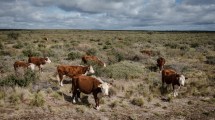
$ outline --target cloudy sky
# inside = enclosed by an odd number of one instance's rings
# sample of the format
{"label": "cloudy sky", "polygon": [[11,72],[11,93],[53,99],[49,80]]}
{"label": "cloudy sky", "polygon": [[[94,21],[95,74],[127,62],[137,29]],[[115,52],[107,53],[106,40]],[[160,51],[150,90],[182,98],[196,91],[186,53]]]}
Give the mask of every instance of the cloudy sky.
{"label": "cloudy sky", "polygon": [[0,0],[0,29],[68,29],[94,29],[117,30],[211,30],[215,31],[215,0]]}

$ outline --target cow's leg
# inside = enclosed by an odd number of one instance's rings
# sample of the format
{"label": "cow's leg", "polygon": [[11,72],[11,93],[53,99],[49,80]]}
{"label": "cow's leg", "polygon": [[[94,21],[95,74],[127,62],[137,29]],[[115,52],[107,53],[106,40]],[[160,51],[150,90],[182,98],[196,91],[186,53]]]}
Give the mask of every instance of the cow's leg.
{"label": "cow's leg", "polygon": [[42,74],[43,70],[43,65],[39,65],[39,70]]}
{"label": "cow's leg", "polygon": [[176,90],[174,85],[172,83],[173,91],[173,96],[176,97],[177,95],[177,90]]}
{"label": "cow's leg", "polygon": [[99,102],[99,98],[97,97],[97,93],[93,93],[93,94],[95,101],[96,104],[95,109],[98,110],[100,109]]}
{"label": "cow's leg", "polygon": [[75,99],[77,93],[77,89],[74,88],[74,86],[72,86],[72,92],[73,90],[72,97],[72,102],[75,103],[76,103],[76,99],[75,101],[76,97]]}
{"label": "cow's leg", "polygon": [[63,86],[63,74],[59,73],[58,76],[59,74],[59,80],[60,78],[59,82],[60,86]]}
{"label": "cow's leg", "polygon": [[77,95],[76,93],[77,97],[77,100],[81,102],[80,93],[81,93],[80,90],[77,90]]}

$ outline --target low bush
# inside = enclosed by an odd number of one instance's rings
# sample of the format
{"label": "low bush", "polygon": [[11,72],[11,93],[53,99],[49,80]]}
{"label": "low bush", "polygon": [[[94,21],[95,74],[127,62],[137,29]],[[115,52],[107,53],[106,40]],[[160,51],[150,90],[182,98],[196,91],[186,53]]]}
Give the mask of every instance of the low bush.
{"label": "low bush", "polygon": [[142,106],[144,105],[144,101],[142,97],[137,97],[139,98],[133,98],[131,101],[131,102],[133,105]]}
{"label": "low bush", "polygon": [[33,97],[30,102],[30,105],[33,106],[39,107],[44,105],[45,101],[44,99],[44,95],[40,92],[36,93],[33,95]]}
{"label": "low bush", "polygon": [[41,54],[41,53],[31,49],[26,49],[21,52],[25,55],[24,56],[32,55],[33,56],[40,56]]}
{"label": "low bush", "polygon": [[86,54],[89,55],[96,55],[97,54],[97,50],[94,48],[90,48],[92,49],[87,50]]}
{"label": "low bush", "polygon": [[67,56],[67,60],[73,60],[77,59],[81,57],[81,53],[77,52],[70,52]]}
{"label": "low bush", "polygon": [[17,39],[22,35],[19,33],[12,32],[7,34],[8,39],[18,40]]}
{"label": "low bush", "polygon": [[12,74],[8,76],[7,77],[2,79],[0,82],[0,86],[10,86],[12,87],[17,85],[21,87],[26,87],[30,84],[34,82],[38,79],[38,75],[34,72],[30,71],[26,71],[24,75],[25,76],[17,76]]}
{"label": "low bush", "polygon": [[139,78],[144,72],[144,66],[143,68],[142,64],[136,62],[126,61],[121,61],[123,62],[116,63],[108,66],[104,71],[104,76],[106,76],[110,78],[118,79],[119,78],[126,79],[130,79]]}

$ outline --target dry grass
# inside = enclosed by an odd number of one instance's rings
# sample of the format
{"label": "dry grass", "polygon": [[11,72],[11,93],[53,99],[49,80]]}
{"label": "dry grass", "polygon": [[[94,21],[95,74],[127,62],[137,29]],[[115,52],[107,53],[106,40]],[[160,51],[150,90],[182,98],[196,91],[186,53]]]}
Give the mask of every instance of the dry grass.
{"label": "dry grass", "polygon": [[[17,60],[27,60],[27,55],[32,54],[36,56],[48,56],[53,62],[44,66],[44,72],[35,77],[35,81],[27,85],[19,86],[16,84],[11,87],[5,84],[0,86],[0,110],[4,112],[4,118],[16,118],[15,113],[6,111],[11,107],[16,106],[17,111],[24,112],[37,113],[42,119],[46,117],[38,113],[47,114],[49,118],[60,119],[72,118],[75,119],[107,118],[120,119],[142,119],[143,117],[165,119],[169,118],[162,117],[162,110],[175,116],[188,116],[179,110],[183,110],[189,112],[187,109],[191,107],[197,107],[205,105],[204,109],[209,110],[210,106],[214,106],[214,98],[215,94],[214,83],[215,73],[214,75],[215,35],[213,32],[149,32],[139,31],[105,31],[59,30],[20,30],[15,31],[0,31],[0,83],[5,80],[25,80],[25,82],[33,78],[27,77],[23,79],[14,76],[13,63]],[[107,65],[106,69],[93,65],[96,71],[96,75],[105,79],[113,81],[113,88],[110,89],[111,97],[106,97],[101,99],[101,108],[99,112],[93,109],[95,103],[92,95],[88,95],[88,97],[83,104],[72,104],[70,94],[71,84],[65,84],[63,88],[58,85],[57,81],[50,78],[56,71],[56,66],[60,64],[77,65],[82,64],[80,58],[84,54],[95,55],[102,59]],[[156,69],[156,59],[161,56],[166,59],[166,67],[170,67],[185,75],[188,79],[185,86],[179,90],[179,96],[173,99],[171,87],[165,95],[167,102],[161,101],[162,95],[160,90],[161,84],[161,75]],[[140,51],[147,50],[153,52],[150,56]],[[211,117],[211,112],[206,112],[201,116]],[[54,116],[50,115],[45,109],[56,114]],[[182,109],[179,101],[186,103]],[[180,111],[175,111],[167,106],[171,106]],[[197,100],[202,97],[209,99]],[[44,40],[45,36],[49,40]],[[65,81],[70,81],[67,77]],[[7,117],[10,113],[12,117]],[[191,113],[190,116],[196,118]],[[20,114],[19,119],[23,118]],[[39,73],[37,67],[36,73]]]}

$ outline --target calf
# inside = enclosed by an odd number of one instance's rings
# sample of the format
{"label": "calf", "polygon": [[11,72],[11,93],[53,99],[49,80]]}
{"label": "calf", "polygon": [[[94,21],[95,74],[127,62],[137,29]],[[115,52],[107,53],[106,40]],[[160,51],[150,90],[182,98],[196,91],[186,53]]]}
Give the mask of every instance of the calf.
{"label": "calf", "polygon": [[161,72],[163,68],[165,63],[165,59],[162,57],[161,57],[157,59],[157,66],[160,70],[160,72]]}
{"label": "calf", "polygon": [[[86,94],[90,94],[91,93],[93,94],[96,105],[95,108],[96,109],[98,110],[100,108],[99,103],[99,98],[103,96],[103,95],[108,96],[109,94],[109,88],[112,86],[108,83],[104,82],[100,79],[96,79],[98,78],[87,76],[82,75],[78,76],[75,76],[72,82],[72,89],[71,89],[73,93],[72,97],[73,103],[76,103],[75,98],[75,97],[79,97],[77,99],[79,98],[80,100],[80,92],[82,92]],[[99,97],[98,95],[99,93]]]}
{"label": "calf", "polygon": [[29,68],[33,71],[35,69],[35,65],[34,64],[23,61],[15,61],[14,65],[13,63],[14,69],[17,75],[17,69],[21,67],[25,69]]}
{"label": "calf", "polygon": [[64,75],[69,77],[72,78],[77,75],[81,75],[83,74],[88,75],[86,74],[91,74],[95,73],[92,66],[73,66],[63,65],[59,65],[58,67],[57,65],[58,79],[60,83],[60,86],[63,86],[63,79]]}
{"label": "calf", "polygon": [[[162,71],[162,87],[164,90],[164,83],[168,84],[172,84],[173,90],[173,94],[175,98],[178,94],[178,90],[179,90],[182,85],[183,87],[185,83],[185,79],[188,79],[183,76],[185,75],[181,75],[177,73],[175,73],[177,72],[171,69],[165,69],[163,70]],[[179,86],[177,90],[175,89],[175,85],[178,85]]]}
{"label": "calf", "polygon": [[92,61],[96,63],[101,66],[106,67],[106,64],[99,59],[98,57],[89,55],[86,55],[82,57],[82,61],[86,64],[89,62],[87,61]]}
{"label": "calf", "polygon": [[42,72],[42,68],[44,64],[45,65],[47,63],[51,63],[51,60],[47,57],[33,57],[29,56],[28,61],[30,63],[32,63],[38,67],[40,72]]}

